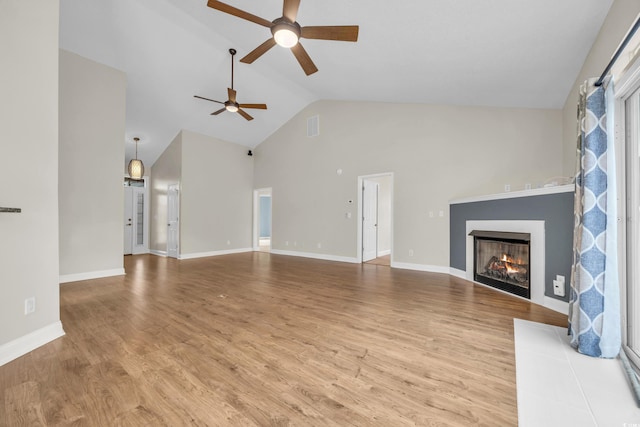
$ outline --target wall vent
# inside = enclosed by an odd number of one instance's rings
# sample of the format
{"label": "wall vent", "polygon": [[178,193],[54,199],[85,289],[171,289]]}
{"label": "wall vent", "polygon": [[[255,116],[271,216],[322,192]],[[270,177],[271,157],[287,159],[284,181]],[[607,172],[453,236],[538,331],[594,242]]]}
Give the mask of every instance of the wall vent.
{"label": "wall vent", "polygon": [[319,115],[315,115],[307,119],[307,136],[310,137],[318,136],[319,134]]}

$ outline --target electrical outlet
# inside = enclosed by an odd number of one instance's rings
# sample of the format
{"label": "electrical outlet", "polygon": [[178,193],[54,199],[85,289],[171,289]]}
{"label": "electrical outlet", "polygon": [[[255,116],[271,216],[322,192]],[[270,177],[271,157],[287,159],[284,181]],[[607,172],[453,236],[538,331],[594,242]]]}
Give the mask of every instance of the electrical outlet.
{"label": "electrical outlet", "polygon": [[25,315],[27,315],[35,312],[36,306],[35,297],[32,297],[25,299],[24,305],[25,303],[24,309]]}
{"label": "electrical outlet", "polygon": [[289,241],[285,241],[285,246],[289,246]]}
{"label": "electrical outlet", "polygon": [[439,213],[439,217],[444,217],[444,211],[440,210]]}
{"label": "electrical outlet", "polygon": [[505,192],[510,192],[511,188],[510,184],[505,184],[504,188]]}
{"label": "electrical outlet", "polygon": [[227,245],[231,245],[231,241],[229,240],[227,240]]}
{"label": "electrical outlet", "polygon": [[412,257],[414,256],[414,252],[411,248],[409,251],[409,256]]}
{"label": "electrical outlet", "polygon": [[526,183],[525,186],[525,190],[531,190],[532,187],[530,183]]}
{"label": "electrical outlet", "polygon": [[320,249],[322,248],[322,245],[319,241],[317,244],[317,248]]}
{"label": "electrical outlet", "polygon": [[429,211],[429,217],[432,218],[434,217],[434,213],[433,211]]}

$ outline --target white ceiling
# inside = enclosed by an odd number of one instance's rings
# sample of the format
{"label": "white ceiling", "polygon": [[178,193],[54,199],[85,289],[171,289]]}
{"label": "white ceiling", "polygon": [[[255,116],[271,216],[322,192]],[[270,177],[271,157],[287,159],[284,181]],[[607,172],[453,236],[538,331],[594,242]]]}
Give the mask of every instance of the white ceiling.
{"label": "white ceiling", "polygon": [[[300,25],[360,25],[358,43],[301,39],[304,46],[320,71],[307,77],[289,50],[276,46],[251,65],[239,63],[239,59],[270,37],[269,29],[207,7],[206,0],[60,0],[60,47],[127,72],[126,162],[134,155],[133,136],[140,136],[139,156],[147,166],[152,164],[182,128],[254,148],[311,102],[321,99],[538,108],[562,108],[570,90],[613,0],[302,0],[298,16]],[[268,110],[247,110],[255,119],[248,123],[240,115],[225,112],[217,116],[210,116],[220,105],[192,98],[196,94],[225,102],[226,88],[230,86],[230,48],[237,49],[234,86],[240,103],[267,103]],[[226,0],[228,4],[270,20],[282,16],[282,0]]]}

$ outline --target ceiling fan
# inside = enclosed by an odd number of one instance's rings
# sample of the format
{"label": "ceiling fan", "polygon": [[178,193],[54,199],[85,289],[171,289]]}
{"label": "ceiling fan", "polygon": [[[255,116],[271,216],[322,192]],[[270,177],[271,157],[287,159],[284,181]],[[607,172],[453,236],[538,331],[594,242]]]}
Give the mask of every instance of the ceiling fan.
{"label": "ceiling fan", "polygon": [[238,104],[236,97],[237,93],[233,88],[233,84],[234,70],[233,66],[234,60],[234,55],[238,52],[233,48],[228,51],[231,55],[231,86],[228,90],[228,101],[223,102],[196,95],[193,97],[225,105],[223,106],[225,107],[210,114],[213,115],[217,115],[225,111],[236,112],[247,120],[253,120],[253,117],[244,111],[243,108],[256,109],[267,109],[267,104]]}
{"label": "ceiling fan", "polygon": [[302,27],[296,21],[300,0],[284,0],[283,7],[283,16],[272,21],[267,20],[216,0],[208,0],[208,6],[221,11],[266,27],[270,29],[273,36],[244,57],[239,61],[249,64],[253,62],[277,44],[291,49],[307,76],[319,71],[306,51],[298,41],[302,38],[357,42],[359,26],[312,26]]}

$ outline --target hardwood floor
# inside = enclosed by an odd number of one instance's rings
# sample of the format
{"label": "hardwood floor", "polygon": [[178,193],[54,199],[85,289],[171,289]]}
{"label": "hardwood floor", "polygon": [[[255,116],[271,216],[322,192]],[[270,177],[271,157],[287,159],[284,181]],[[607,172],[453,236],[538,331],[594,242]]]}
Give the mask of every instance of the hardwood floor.
{"label": "hardwood floor", "polygon": [[8,426],[33,425],[66,426],[125,426],[238,425],[283,426],[332,425],[517,426],[513,325],[513,317],[564,326],[567,317],[546,308],[446,275],[288,257],[256,252],[183,261],[144,255],[125,258],[126,276],[65,284],[61,286],[61,318],[67,335],[0,368],[0,424]]}

